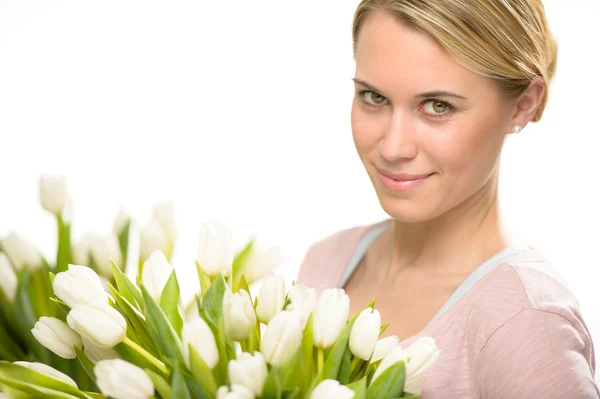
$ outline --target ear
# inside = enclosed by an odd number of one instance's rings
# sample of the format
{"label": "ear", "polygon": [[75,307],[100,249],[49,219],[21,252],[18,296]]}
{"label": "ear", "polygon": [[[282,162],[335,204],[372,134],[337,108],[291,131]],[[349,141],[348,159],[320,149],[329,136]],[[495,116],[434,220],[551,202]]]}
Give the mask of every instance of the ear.
{"label": "ear", "polygon": [[542,78],[536,75],[531,81],[528,87],[517,99],[515,105],[515,111],[512,118],[512,125],[519,125],[523,128],[532,120],[543,99],[546,89],[545,84]]}

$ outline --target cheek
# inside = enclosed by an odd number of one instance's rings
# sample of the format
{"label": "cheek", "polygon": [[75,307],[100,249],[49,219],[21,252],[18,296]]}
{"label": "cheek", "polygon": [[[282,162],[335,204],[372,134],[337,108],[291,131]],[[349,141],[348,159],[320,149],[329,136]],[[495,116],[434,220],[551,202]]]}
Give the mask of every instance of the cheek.
{"label": "cheek", "polygon": [[355,146],[359,155],[363,159],[374,150],[376,150],[380,140],[380,131],[382,131],[377,120],[365,112],[357,102],[356,98],[352,103],[351,118],[351,123],[352,135]]}

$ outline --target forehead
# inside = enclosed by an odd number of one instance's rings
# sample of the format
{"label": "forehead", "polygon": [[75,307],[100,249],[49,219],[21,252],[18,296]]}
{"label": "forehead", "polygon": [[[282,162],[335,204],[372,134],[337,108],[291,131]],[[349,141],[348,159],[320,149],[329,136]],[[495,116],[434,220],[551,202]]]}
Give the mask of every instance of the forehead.
{"label": "forehead", "polygon": [[481,85],[489,85],[488,79],[462,66],[461,62],[447,52],[430,36],[408,26],[387,12],[379,10],[368,16],[359,34],[355,52],[357,78],[365,80],[377,87],[393,91],[398,88],[404,92],[419,91],[426,89],[446,89],[460,92],[481,89]]}

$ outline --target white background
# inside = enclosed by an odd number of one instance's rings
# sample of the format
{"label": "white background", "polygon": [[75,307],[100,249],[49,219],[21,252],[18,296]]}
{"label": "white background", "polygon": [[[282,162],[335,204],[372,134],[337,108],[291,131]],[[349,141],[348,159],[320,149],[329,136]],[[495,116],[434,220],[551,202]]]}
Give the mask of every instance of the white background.
{"label": "white background", "polygon": [[[349,119],[354,68],[351,49],[351,20],[358,0],[250,1],[66,1],[0,0],[0,239],[13,229],[28,237],[48,256],[53,258],[56,239],[52,217],[42,210],[38,198],[38,178],[42,173],[65,174],[74,203],[74,239],[88,231],[109,234],[118,206],[124,206],[141,225],[147,223],[153,204],[163,199],[175,202],[179,236],[174,262],[188,294],[194,289],[195,273],[193,266],[200,223],[208,217],[217,217],[233,225],[238,243],[255,233],[262,244],[281,244],[287,259],[282,271],[290,282],[308,246],[332,231],[385,218],[353,147]],[[579,299],[584,316],[596,342],[600,347],[599,192],[599,133],[598,25],[600,18],[599,0],[546,0],[549,22],[559,42],[559,66],[544,119],[508,140],[503,156],[500,193],[504,216],[513,229],[530,244],[546,253],[565,277]]]}

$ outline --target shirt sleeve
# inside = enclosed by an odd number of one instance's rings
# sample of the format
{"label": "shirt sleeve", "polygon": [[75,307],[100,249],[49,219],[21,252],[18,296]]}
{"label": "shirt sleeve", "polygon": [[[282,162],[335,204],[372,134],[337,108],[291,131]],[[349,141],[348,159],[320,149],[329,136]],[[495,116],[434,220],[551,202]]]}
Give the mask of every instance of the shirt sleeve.
{"label": "shirt sleeve", "polygon": [[492,399],[511,398],[528,398],[561,399],[568,398],[577,399],[600,398],[598,387],[594,380],[594,360],[593,345],[589,336],[576,329],[568,319],[555,313],[534,309],[528,309],[522,311],[504,324],[490,336],[477,358],[474,377],[474,384],[478,398]]}

